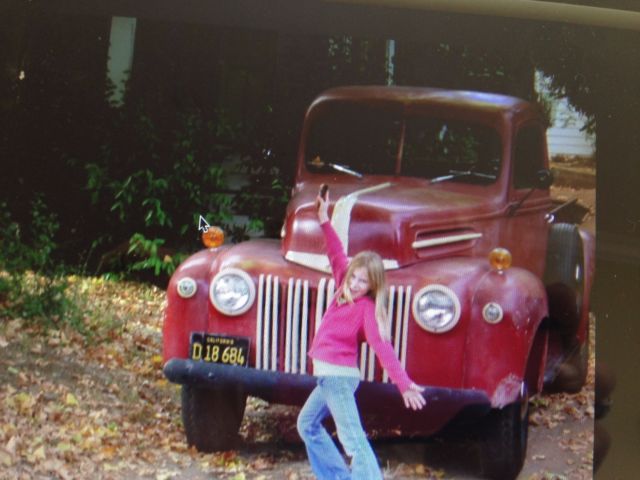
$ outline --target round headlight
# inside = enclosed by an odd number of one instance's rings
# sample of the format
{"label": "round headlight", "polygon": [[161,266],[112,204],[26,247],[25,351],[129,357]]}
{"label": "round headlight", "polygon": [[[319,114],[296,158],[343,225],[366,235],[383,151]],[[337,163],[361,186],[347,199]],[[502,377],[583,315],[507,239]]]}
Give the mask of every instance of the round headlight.
{"label": "round headlight", "polygon": [[215,308],[224,314],[233,316],[243,314],[252,306],[255,296],[255,287],[249,275],[245,272],[241,270],[233,268],[227,268],[216,274],[211,283],[210,290],[210,299]]}
{"label": "round headlight", "polygon": [[186,299],[194,296],[196,292],[197,288],[197,284],[196,284],[195,280],[189,277],[184,277],[179,280],[177,284],[177,292],[179,296]]}
{"label": "round headlight", "polygon": [[413,311],[414,317],[419,325],[427,331],[435,333],[441,333],[451,330],[459,321],[461,309],[459,300],[455,293],[450,289],[442,285],[429,285],[418,291],[413,300]]}

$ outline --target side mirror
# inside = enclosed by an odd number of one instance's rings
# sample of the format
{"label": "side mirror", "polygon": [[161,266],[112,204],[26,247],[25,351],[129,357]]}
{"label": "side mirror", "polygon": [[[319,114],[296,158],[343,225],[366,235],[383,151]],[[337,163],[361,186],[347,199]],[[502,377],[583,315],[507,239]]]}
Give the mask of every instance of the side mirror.
{"label": "side mirror", "polygon": [[551,170],[547,169],[540,169],[536,174],[536,187],[539,189],[548,189],[552,184],[554,179]]}

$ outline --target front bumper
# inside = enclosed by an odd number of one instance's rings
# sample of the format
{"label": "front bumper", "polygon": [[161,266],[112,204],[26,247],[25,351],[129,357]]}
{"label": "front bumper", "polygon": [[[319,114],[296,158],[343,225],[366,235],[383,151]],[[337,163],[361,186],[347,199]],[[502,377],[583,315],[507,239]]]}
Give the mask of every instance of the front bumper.
{"label": "front bumper", "polygon": [[[486,415],[491,409],[490,400],[484,391],[469,389],[456,389],[426,386],[423,395],[427,403],[421,411],[414,412],[405,408],[402,397],[394,384],[362,381],[355,395],[362,415],[379,418],[385,424],[391,419],[398,424],[408,423],[424,434],[430,434],[438,431],[456,417],[473,418]],[[261,398],[269,402],[291,405],[302,405],[316,384],[316,378],[310,375],[294,374],[235,366],[173,358],[164,365],[164,374],[173,383],[189,385],[202,388],[226,388],[241,389],[245,394]]]}

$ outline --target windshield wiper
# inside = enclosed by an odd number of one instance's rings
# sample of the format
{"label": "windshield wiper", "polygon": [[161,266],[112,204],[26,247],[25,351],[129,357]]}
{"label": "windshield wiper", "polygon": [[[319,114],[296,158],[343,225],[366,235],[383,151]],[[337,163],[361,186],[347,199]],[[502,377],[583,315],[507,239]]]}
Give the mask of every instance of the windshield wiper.
{"label": "windshield wiper", "polygon": [[363,178],[363,174],[356,171],[345,165],[331,163],[322,161],[319,156],[312,159],[308,164],[312,166],[317,168],[321,168],[327,166],[339,172],[348,174],[354,176],[358,178]]}
{"label": "windshield wiper", "polygon": [[491,180],[495,181],[497,177],[495,175],[482,173],[469,170],[464,171],[450,170],[448,174],[431,179],[429,183],[438,183],[458,178],[471,176],[473,177]]}
{"label": "windshield wiper", "polygon": [[358,178],[362,178],[363,174],[351,169],[347,166],[336,164],[330,163],[326,164],[335,170],[354,176]]}

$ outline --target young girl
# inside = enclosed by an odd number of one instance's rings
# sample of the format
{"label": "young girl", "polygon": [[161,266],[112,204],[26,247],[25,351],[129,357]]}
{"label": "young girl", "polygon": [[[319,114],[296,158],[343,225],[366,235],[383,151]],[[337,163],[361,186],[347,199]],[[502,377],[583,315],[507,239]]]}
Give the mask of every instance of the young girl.
{"label": "young girl", "polygon": [[[388,338],[389,327],[386,311],[386,286],[384,269],[380,255],[369,251],[361,252],[349,263],[338,238],[329,221],[328,214],[328,199],[318,195],[318,217],[325,236],[327,251],[338,290],[324,316],[309,352],[313,362],[314,374],[318,379],[317,386],[310,395],[299,414],[297,424],[298,431],[304,442],[312,469],[319,480],[361,479],[366,480],[383,479],[375,455],[367,439],[361,423],[354,395],[360,381],[360,372],[357,366],[357,354],[358,338],[361,332],[402,394],[406,407],[415,410],[421,409],[426,403],[421,393],[423,389],[411,381],[398,360]],[[336,426],[338,438],[351,461],[349,468],[329,435],[321,423],[330,413]]]}

